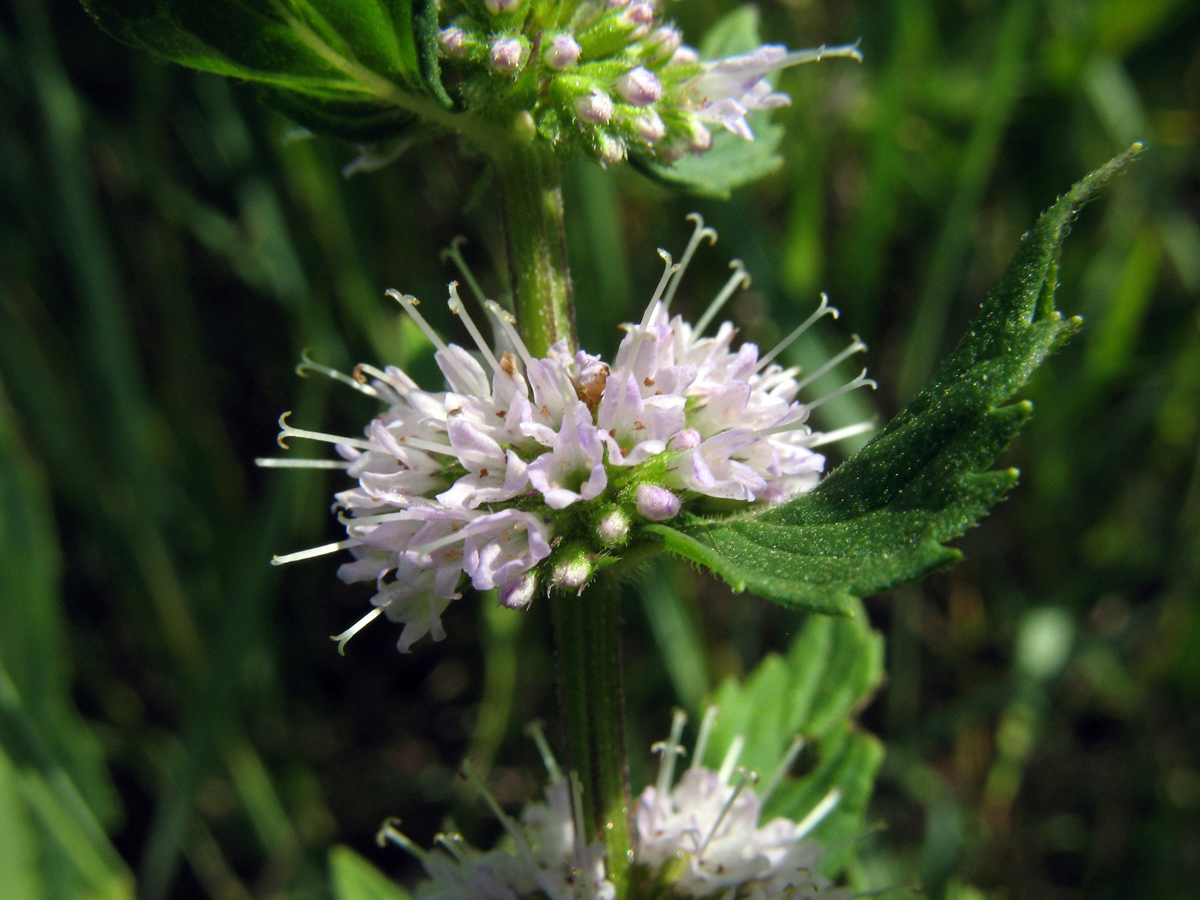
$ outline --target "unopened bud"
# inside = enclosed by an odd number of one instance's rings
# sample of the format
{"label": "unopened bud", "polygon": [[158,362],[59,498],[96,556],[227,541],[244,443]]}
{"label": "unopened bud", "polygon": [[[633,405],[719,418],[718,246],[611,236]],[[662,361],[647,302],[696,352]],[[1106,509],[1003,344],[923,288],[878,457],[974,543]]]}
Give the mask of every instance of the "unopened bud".
{"label": "unopened bud", "polygon": [[660,59],[671,56],[681,46],[682,36],[678,29],[670,25],[663,25],[653,31],[646,39],[646,43],[654,49],[656,57]]}
{"label": "unopened bud", "polygon": [[522,0],[484,0],[486,8],[494,15],[513,11],[521,4]]}
{"label": "unopened bud", "polygon": [[636,106],[646,106],[654,103],[661,99],[663,91],[662,86],[654,73],[644,67],[639,66],[619,77],[614,83],[615,90],[628,102]]}
{"label": "unopened bud", "polygon": [[462,29],[455,26],[451,26],[441,30],[438,36],[439,44],[448,57],[462,57],[467,52],[467,39],[466,34]]}
{"label": "unopened bud", "polygon": [[584,553],[580,550],[566,558],[555,567],[552,577],[554,584],[560,588],[574,590],[582,590],[590,580],[593,570],[593,566]]}
{"label": "unopened bud", "polygon": [[636,493],[636,502],[639,513],[651,521],[658,522],[666,521],[678,514],[681,508],[681,501],[679,497],[670,491],[657,485],[643,484],[638,487]]}
{"label": "unopened bud", "polygon": [[526,573],[523,577],[500,586],[498,592],[500,603],[504,606],[511,609],[524,609],[530,604],[536,591],[537,585],[537,577],[530,573]]}
{"label": "unopened bud", "polygon": [[655,110],[648,110],[634,121],[633,126],[639,135],[649,144],[653,146],[665,136],[666,128],[661,118]]}
{"label": "unopened bud", "polygon": [[613,113],[613,103],[608,94],[598,89],[593,89],[588,95],[575,99],[575,106],[577,113],[582,120],[589,123],[602,125],[608,123]]}
{"label": "unopened bud", "polygon": [[615,506],[602,515],[596,526],[597,534],[603,544],[612,546],[623,542],[628,535],[630,527],[629,516],[622,510]]}
{"label": "unopened bud", "polygon": [[680,45],[674,52],[668,62],[668,66],[681,65],[690,65],[699,63],[700,58],[698,52],[693,48],[687,45]]}
{"label": "unopened bud", "polygon": [[625,143],[619,139],[607,134],[601,134],[598,138],[598,145],[597,150],[600,164],[605,167],[618,164],[625,160],[627,155],[627,148]]}
{"label": "unopened bud", "polygon": [[688,147],[694,153],[698,154],[703,153],[711,148],[713,141],[712,135],[704,125],[697,121],[693,121],[689,123],[688,132]]}
{"label": "unopened bud", "polygon": [[696,448],[701,442],[701,435],[696,429],[688,428],[681,431],[671,438],[668,444],[668,449],[676,452]]}
{"label": "unopened bud", "polygon": [[544,52],[544,58],[547,65],[558,71],[562,71],[575,63],[581,54],[581,47],[574,37],[568,34],[560,34],[551,39]]}
{"label": "unopened bud", "polygon": [[656,14],[653,4],[644,0],[632,0],[623,14],[624,19],[629,23],[634,25],[647,26],[654,21]]}
{"label": "unopened bud", "polygon": [[496,72],[502,74],[508,74],[517,70],[524,60],[525,50],[518,38],[511,36],[495,39],[491,47],[490,58],[492,69]]}

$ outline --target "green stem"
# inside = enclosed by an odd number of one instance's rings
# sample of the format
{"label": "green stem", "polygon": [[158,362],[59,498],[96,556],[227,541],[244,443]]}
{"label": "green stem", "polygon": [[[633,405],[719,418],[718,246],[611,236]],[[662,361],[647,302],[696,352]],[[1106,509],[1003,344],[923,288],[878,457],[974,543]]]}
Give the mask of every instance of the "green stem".
{"label": "green stem", "polygon": [[494,155],[501,190],[502,208],[511,277],[518,321],[522,337],[532,355],[543,358],[553,343],[565,337],[572,352],[577,348],[569,271],[566,257],[560,165],[551,153],[518,138],[497,149]]}
{"label": "green stem", "polygon": [[558,651],[559,689],[567,736],[568,767],[579,778],[582,789],[582,815],[586,843],[601,837],[606,847],[609,877],[615,887],[618,900],[628,897],[632,857],[631,808],[625,740],[622,673],[619,639],[619,592],[609,579],[603,579],[579,596],[557,591],[551,598]]}

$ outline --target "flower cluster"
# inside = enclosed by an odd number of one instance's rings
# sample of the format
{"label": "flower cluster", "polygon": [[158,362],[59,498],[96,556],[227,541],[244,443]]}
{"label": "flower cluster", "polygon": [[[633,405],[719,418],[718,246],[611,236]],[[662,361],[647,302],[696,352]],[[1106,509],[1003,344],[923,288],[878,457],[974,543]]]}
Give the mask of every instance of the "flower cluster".
{"label": "flower cluster", "polygon": [[[706,769],[699,761],[716,712],[713,707],[705,718],[691,764],[672,788],[676,757],[684,753],[678,742],[685,717],[677,712],[670,741],[655,746],[663,753],[657,785],[647,787],[634,804],[634,879],[637,896],[758,900],[850,900],[850,891],[837,887],[820,871],[826,849],[809,835],[838,804],[841,795],[834,789],[799,822],[780,816],[760,825],[761,808],[801,747],[797,739],[760,796],[749,783],[758,776],[735,768],[742,741],[734,741],[720,770]],[[610,900],[616,894],[605,867],[604,848],[599,840],[585,844],[577,788],[559,770],[540,734],[536,735],[551,776],[543,801],[528,805],[519,824],[504,814],[492,797],[475,781],[508,834],[508,847],[484,853],[469,847],[459,836],[439,836],[441,851],[425,852],[389,824],[380,835],[399,844],[419,858],[430,879],[416,889],[417,900],[520,900],[537,897],[552,900]]]}
{"label": "flower cluster", "polygon": [[765,77],[775,70],[829,56],[859,57],[856,47],[846,46],[790,52],[780,45],[766,45],[744,55],[702,62],[696,50],[684,44],[679,30],[661,17],[661,3],[654,0],[584,0],[568,3],[551,0],[487,0],[483,3],[448,3],[442,8],[449,22],[439,33],[443,75],[470,108],[505,109],[530,116],[538,134],[562,152],[588,151],[606,165],[619,162],[632,151],[668,164],[686,154],[703,152],[712,145],[711,125],[722,126],[747,139],[754,137],[746,119],[747,112],[789,104],[787,95],[774,92]]}
{"label": "flower cluster", "polygon": [[821,316],[837,313],[822,296],[821,305],[785,342],[762,358],[752,342],[733,348],[736,327],[725,321],[710,338],[703,333],[723,304],[748,280],[741,263],[695,327],[668,311],[686,265],[701,242],[716,236],[696,217],[697,228],[679,265],[664,252],[665,272],[639,324],[629,327],[612,365],[560,342],[543,359],[530,356],[507,313],[490,300],[485,303],[510,350],[492,350],[466,312],[453,284],[449,303],[478,344],[479,359],[458,345],[444,343],[417,310],[416,299],[390,291],[434,343],[447,390],[424,391],[400,369],[360,366],[347,381],[381,400],[387,407],[367,425],[363,438],[347,438],[291,428],[281,419],[281,435],[334,442],[355,485],[336,497],[349,538],[335,544],[275,559],[280,563],[348,547],[356,557],[339,572],[344,581],[375,581],[374,611],[341,640],[381,613],[405,626],[398,645],[404,651],[425,634],[444,637],[440,615],[459,592],[464,573],[477,590],[497,589],[502,603],[515,609],[527,606],[540,588],[582,589],[601,569],[619,559],[620,551],[647,539],[642,526],[672,519],[687,507],[715,500],[739,503],[784,501],[817,485],[825,458],[814,449],[844,435],[814,432],[807,423],[812,409],[832,397],[870,383],[863,373],[831,394],[807,404],[796,399],[805,386],[865,346],[857,339],[825,366],[799,379],[799,370],[774,363],[779,352]]}

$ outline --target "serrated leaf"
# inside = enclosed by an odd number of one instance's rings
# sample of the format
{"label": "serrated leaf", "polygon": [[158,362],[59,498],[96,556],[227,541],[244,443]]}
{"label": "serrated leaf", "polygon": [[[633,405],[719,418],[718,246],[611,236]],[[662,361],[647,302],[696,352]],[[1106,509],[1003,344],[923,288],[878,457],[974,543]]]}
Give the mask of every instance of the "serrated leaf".
{"label": "serrated leaf", "polygon": [[348,847],[337,845],[330,850],[329,861],[332,892],[335,900],[410,900],[410,895],[368,861]]}
{"label": "serrated leaf", "polygon": [[[862,831],[864,816],[884,750],[877,740],[854,729],[851,718],[877,690],[883,679],[883,648],[881,635],[871,629],[856,602],[853,618],[810,616],[786,655],[769,654],[746,680],[729,679],[722,684],[713,700],[720,711],[714,724],[705,763],[715,768],[736,737],[745,739],[738,764],[767,776],[773,772],[796,734],[803,737],[812,766],[800,779],[785,778],[768,800],[762,821],[781,815],[800,822],[835,790],[840,794],[836,805],[814,832],[827,848],[842,845]],[[839,870],[845,862],[850,848],[825,860],[830,872]]]}
{"label": "serrated leaf", "polygon": [[678,527],[650,526],[668,550],[709,568],[739,591],[747,589],[787,606],[840,615],[852,614],[854,598],[889,590],[956,561],[961,555],[943,543],[963,534],[1016,484],[1016,470],[989,470],[1033,411],[1027,402],[1010,402],[1035,369],[1080,326],[1079,318],[1064,319],[1054,306],[1059,252],[1069,224],[1080,207],[1140,150],[1139,145],[1082,180],[1045,213],[1025,236],[998,286],[991,292],[973,326],[928,384],[871,442],[812,491],[790,502],[726,520],[697,520]]}
{"label": "serrated leaf", "polygon": [[[714,134],[712,147],[701,155],[684,158],[669,166],[661,165],[647,158],[634,158],[634,164],[654,180],[704,196],[727,200],[733,190],[776,171],[784,161],[777,151],[784,135],[783,127],[771,123],[767,112],[750,113],[747,119],[756,139],[748,141],[723,129]],[[708,31],[699,47],[703,59],[716,59],[750,52],[761,44],[758,9],[752,6],[742,6],[724,16]]]}
{"label": "serrated leaf", "polygon": [[729,745],[739,736],[746,740],[740,763],[747,768],[766,773],[772,770],[796,734],[813,744],[840,726],[875,692],[883,678],[883,649],[881,636],[871,628],[856,601],[852,610],[857,615],[847,618],[810,616],[786,655],[768,654],[746,680],[728,679],[720,685],[712,701],[721,710],[714,724],[705,763],[717,767]]}
{"label": "serrated leaf", "polygon": [[256,83],[263,89],[263,99],[309,128],[361,140],[395,136],[411,118],[413,103],[403,103],[405,96],[429,95],[447,109],[452,103],[441,84],[436,57],[436,10],[430,0],[82,0],[84,6],[102,28],[122,42],[187,66]]}

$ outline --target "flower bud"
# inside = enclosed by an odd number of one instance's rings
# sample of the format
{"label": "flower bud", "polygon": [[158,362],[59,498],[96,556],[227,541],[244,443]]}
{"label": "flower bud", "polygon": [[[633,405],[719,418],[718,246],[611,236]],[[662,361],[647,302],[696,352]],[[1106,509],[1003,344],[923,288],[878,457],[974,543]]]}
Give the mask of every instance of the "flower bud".
{"label": "flower bud", "polygon": [[654,51],[657,58],[671,57],[682,44],[682,36],[678,29],[671,25],[663,25],[656,29],[646,38],[646,42]]}
{"label": "flower bud", "polygon": [[521,4],[522,0],[484,0],[486,8],[494,15],[511,12],[513,11]]}
{"label": "flower bud", "polygon": [[562,556],[560,562],[554,567],[552,578],[554,585],[560,588],[581,591],[588,583],[593,572],[593,566],[582,549],[576,549]]}
{"label": "flower bud", "polygon": [[681,502],[680,498],[667,489],[652,484],[643,484],[638,487],[636,493],[636,502],[639,513],[651,521],[658,522],[666,521],[678,514],[681,508]]}
{"label": "flower bud", "polygon": [[613,103],[608,94],[598,89],[593,89],[588,95],[575,99],[575,105],[576,111],[580,118],[586,122],[593,124],[607,124],[613,113]]}
{"label": "flower bud", "polygon": [[639,66],[619,77],[613,84],[619,95],[628,102],[636,106],[646,106],[654,103],[661,99],[663,90],[661,84],[654,73],[644,67]]}
{"label": "flower bud", "polygon": [[658,113],[652,109],[639,116],[633,123],[634,128],[642,139],[652,146],[662,139],[666,133],[666,127]]}
{"label": "flower bud", "polygon": [[633,0],[626,9],[623,15],[624,20],[630,24],[637,26],[649,26],[655,19],[656,14],[653,4],[644,0]]}
{"label": "flower bud", "polygon": [[451,26],[440,30],[438,37],[439,43],[446,56],[459,58],[465,56],[467,52],[467,35],[460,27]]}
{"label": "flower bud", "polygon": [[557,71],[561,71],[576,63],[581,53],[581,47],[571,34],[560,34],[552,38],[544,52],[544,58],[548,66]]}
{"label": "flower bud", "polygon": [[692,449],[698,446],[701,442],[701,435],[696,429],[688,428],[679,432],[671,438],[668,444],[668,449],[677,452]]}
{"label": "flower bud", "polygon": [[627,148],[625,143],[619,139],[607,134],[600,134],[598,138],[597,150],[600,164],[605,167],[618,164],[626,159],[627,153]]}
{"label": "flower bud", "polygon": [[683,65],[691,65],[698,64],[700,59],[698,52],[693,48],[687,45],[680,45],[674,52],[668,62],[668,66]]}
{"label": "flower bud", "polygon": [[596,527],[597,535],[605,545],[613,546],[623,542],[628,535],[630,527],[630,523],[628,515],[618,507],[614,506],[602,515]]}
{"label": "flower bud", "polygon": [[510,609],[524,609],[529,605],[536,591],[537,585],[537,577],[530,573],[526,573],[523,577],[500,586],[498,592],[500,603]]}
{"label": "flower bud", "polygon": [[688,147],[694,153],[698,154],[703,153],[710,149],[712,145],[713,139],[711,134],[705,126],[698,121],[691,121],[688,127]]}
{"label": "flower bud", "polygon": [[517,70],[524,60],[525,50],[519,38],[512,36],[508,36],[495,39],[491,46],[490,57],[492,69],[496,72],[502,74],[508,74]]}

